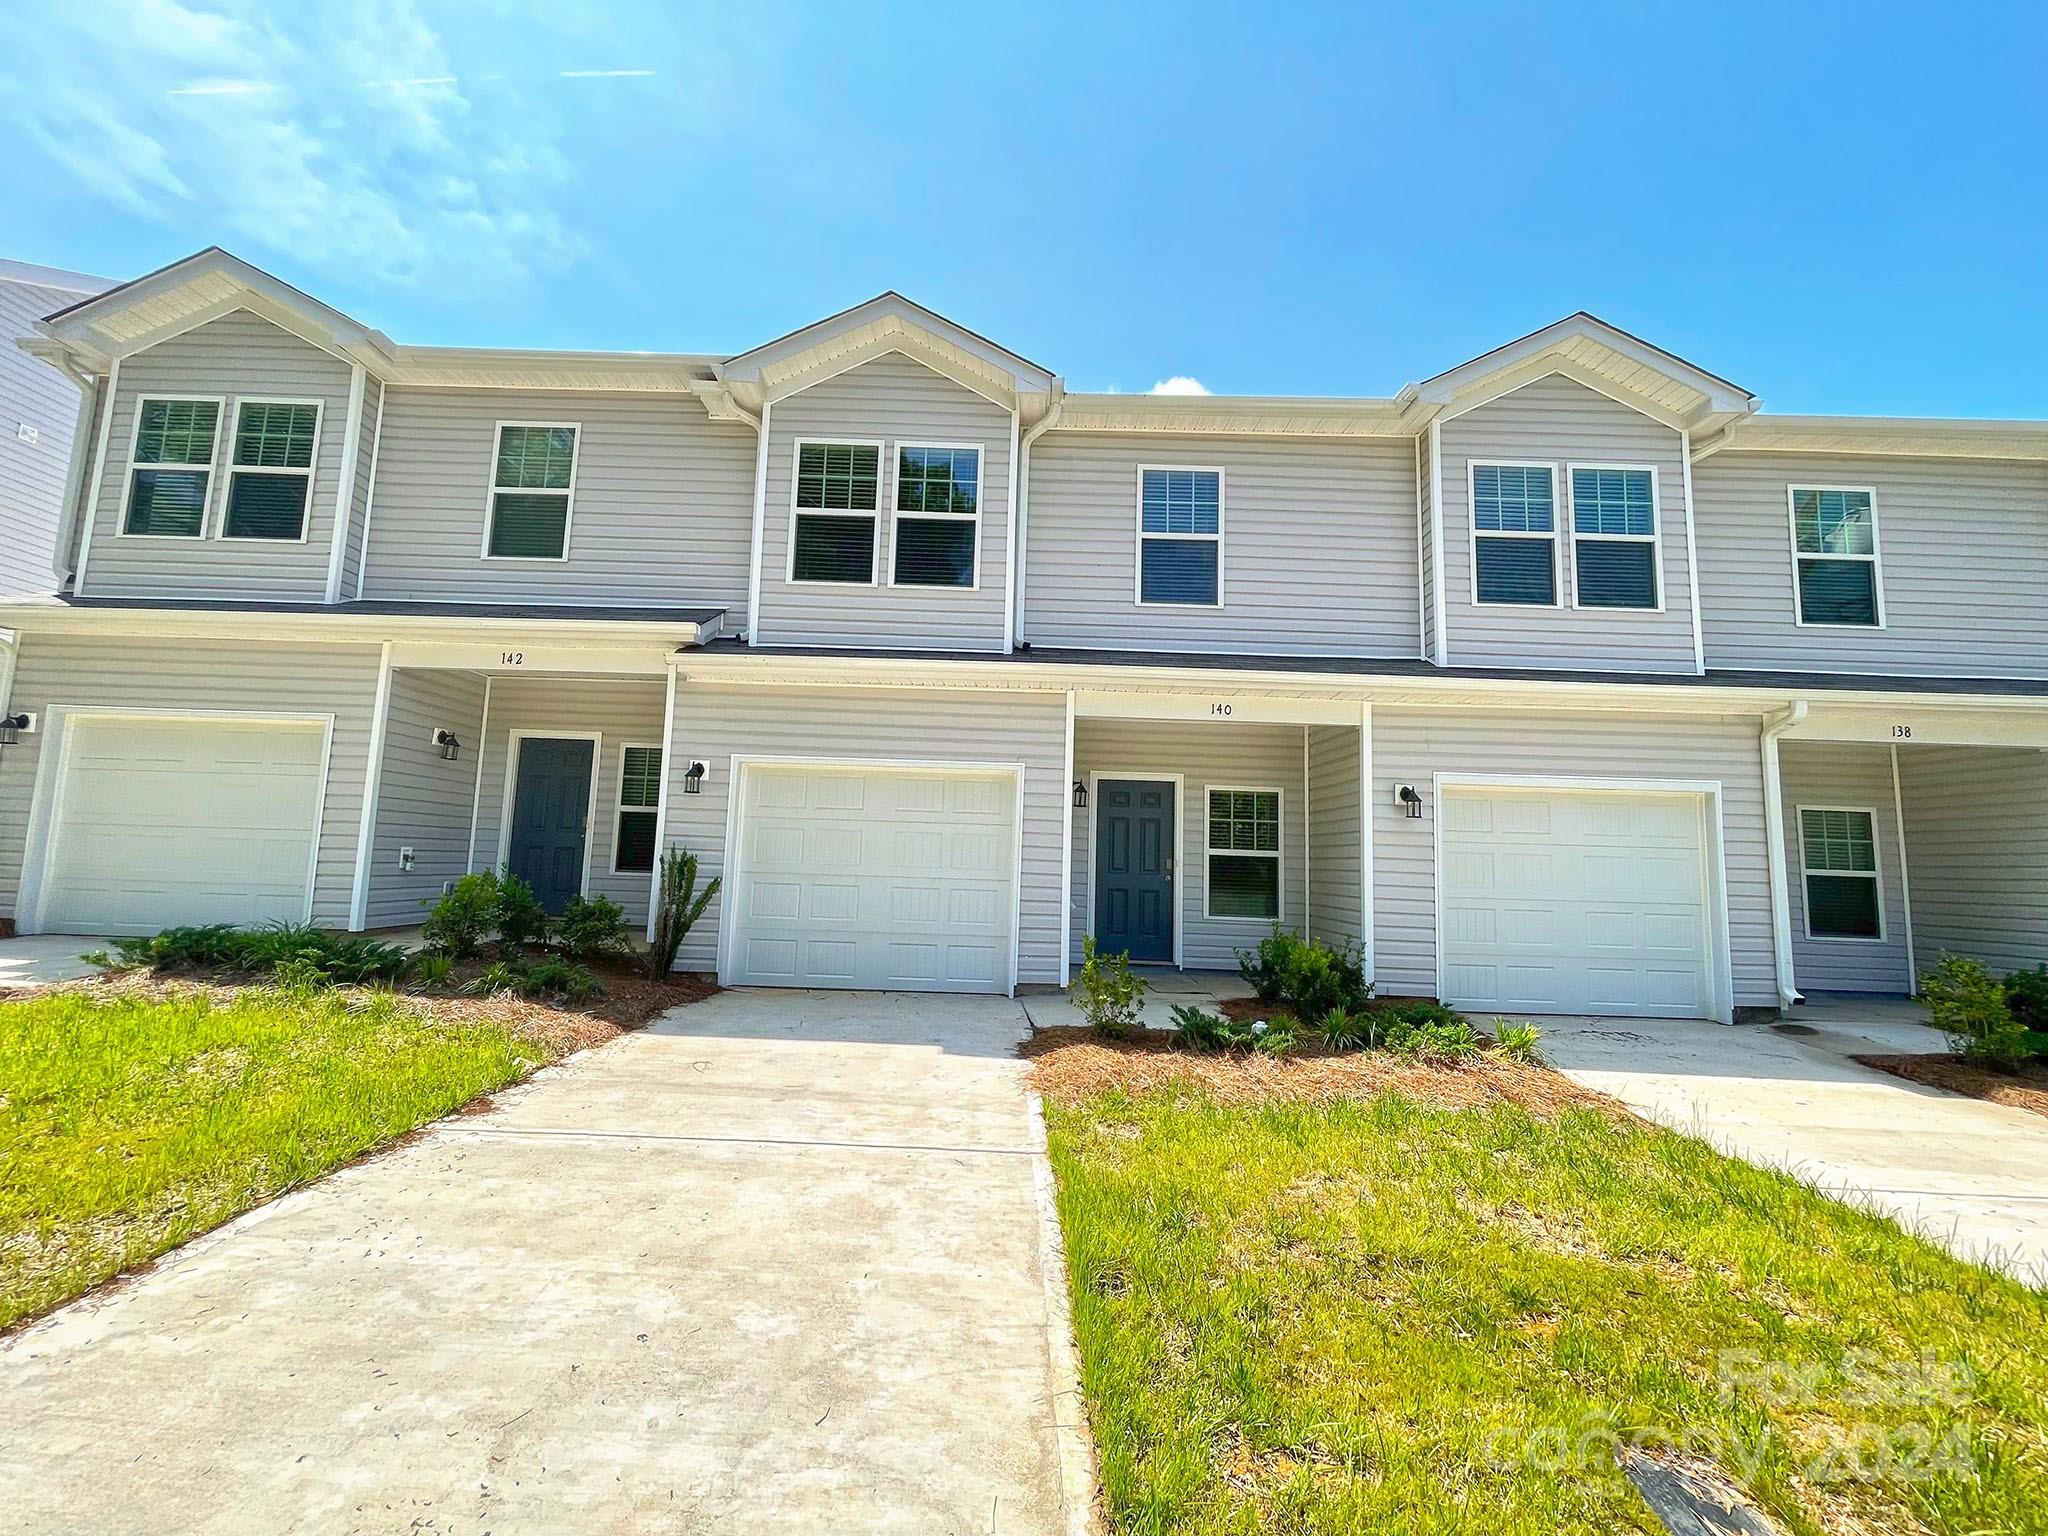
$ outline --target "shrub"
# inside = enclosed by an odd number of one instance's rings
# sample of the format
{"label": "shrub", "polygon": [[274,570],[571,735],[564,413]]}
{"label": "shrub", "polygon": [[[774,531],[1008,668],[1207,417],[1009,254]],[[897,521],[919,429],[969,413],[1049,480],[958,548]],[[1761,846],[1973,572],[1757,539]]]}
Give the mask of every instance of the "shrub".
{"label": "shrub", "polygon": [[2007,1005],[2016,1022],[2025,1030],[2036,1033],[2048,1033],[2048,963],[2028,970],[2017,971],[2007,976],[2003,984]]}
{"label": "shrub", "polygon": [[1325,1043],[1333,1050],[1348,1050],[1372,1047],[1381,1043],[1382,1033],[1381,1014],[1371,1009],[1354,1011],[1341,1006],[1332,1009],[1319,1021],[1318,1028]]}
{"label": "shrub", "polygon": [[1948,954],[1920,978],[1921,996],[1933,1015],[1934,1024],[1947,1036],[1952,1050],[1970,1063],[2002,1071],[2014,1071],[2029,1058],[2025,1032],[2008,1005],[2005,987],[1978,960]]}
{"label": "shrub", "polygon": [[1438,1026],[1453,1027],[1467,1023],[1463,1014],[1432,999],[1417,999],[1408,1001],[1383,1005],[1380,1010],[1390,1031],[1396,1025],[1411,1028]]}
{"label": "shrub", "polygon": [[274,983],[279,990],[303,998],[326,989],[330,984],[328,976],[317,961],[309,955],[296,955],[287,957],[275,963],[272,972]]}
{"label": "shrub", "polygon": [[499,911],[496,925],[501,943],[517,950],[543,942],[548,935],[550,920],[530,885],[507,868],[499,874]]}
{"label": "shrub", "polygon": [[513,966],[501,961],[489,964],[470,983],[467,990],[474,994],[487,996],[513,990],[520,984],[520,974]]}
{"label": "shrub", "polygon": [[1119,952],[1105,957],[1099,954],[1093,935],[1084,938],[1084,961],[1075,988],[1077,1003],[1094,1032],[1106,1038],[1122,1039],[1134,1028],[1142,1027],[1142,1001],[1147,984],[1130,970],[1128,953]]}
{"label": "shrub", "polygon": [[555,942],[573,959],[585,961],[627,954],[632,946],[623,908],[608,895],[587,899],[579,895],[570,900],[554,929]]}
{"label": "shrub", "polygon": [[682,943],[720,888],[721,879],[714,876],[700,893],[696,889],[699,870],[698,857],[684,848],[670,845],[661,856],[661,875],[656,903],[654,937],[650,949],[650,969],[657,981],[666,977],[673,968]]}
{"label": "shrub", "polygon": [[1276,921],[1270,935],[1260,941],[1253,950],[1235,950],[1240,977],[1252,987],[1260,1001],[1270,1003],[1280,1000],[1287,959],[1302,943],[1294,933],[1283,929]]}
{"label": "shrub", "polygon": [[428,950],[424,950],[412,957],[410,968],[412,978],[417,984],[428,987],[446,986],[452,979],[455,966],[454,958],[446,953]]}
{"label": "shrub", "polygon": [[322,963],[327,974],[336,981],[357,984],[395,979],[404,974],[410,962],[410,953],[401,945],[360,936],[323,936],[326,942]]}
{"label": "shrub", "polygon": [[1504,1019],[1495,1019],[1494,1035],[1496,1048],[1503,1055],[1518,1062],[1535,1063],[1541,1059],[1537,1049],[1540,1032],[1534,1025],[1523,1023],[1512,1023]]}
{"label": "shrub", "polygon": [[1448,1064],[1464,1060],[1477,1052],[1478,1042],[1469,1022],[1457,1015],[1455,1024],[1434,1020],[1413,1024],[1397,1020],[1390,1023],[1387,1035],[1388,1044],[1397,1051],[1425,1060]]}
{"label": "shrub", "polygon": [[124,962],[132,966],[146,965],[162,968],[185,966],[209,968],[233,964],[232,949],[239,931],[232,923],[202,926],[173,927],[148,938],[115,938],[111,943]]}
{"label": "shrub", "polygon": [[515,973],[514,985],[521,996],[534,997],[552,995],[571,1001],[580,1001],[603,992],[602,985],[590,971],[557,955],[550,955]]}
{"label": "shrub", "polygon": [[433,903],[421,933],[426,943],[459,959],[470,958],[497,928],[501,912],[500,882],[496,873],[482,872],[459,877],[450,890]]}
{"label": "shrub", "polygon": [[1296,1049],[1299,1043],[1299,1031],[1297,1022],[1283,1014],[1270,1021],[1258,1021],[1251,1024],[1252,1045],[1255,1050],[1270,1056],[1283,1056]]}
{"label": "shrub", "polygon": [[1281,959],[1280,991],[1292,1014],[1313,1026],[1333,1009],[1362,1010],[1371,997],[1372,987],[1365,979],[1362,949],[1353,941],[1345,941],[1334,948],[1315,940],[1297,940],[1287,947]]}

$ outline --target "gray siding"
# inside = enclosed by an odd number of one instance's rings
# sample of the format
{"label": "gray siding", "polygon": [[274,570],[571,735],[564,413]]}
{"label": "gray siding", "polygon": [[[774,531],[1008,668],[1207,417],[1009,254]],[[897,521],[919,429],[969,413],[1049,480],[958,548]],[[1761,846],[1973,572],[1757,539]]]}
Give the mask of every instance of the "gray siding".
{"label": "gray siding", "polygon": [[1433,659],[1436,642],[1436,621],[1434,601],[1434,581],[1436,562],[1433,522],[1436,470],[1428,433],[1418,434],[1414,451],[1416,460],[1419,565],[1418,574],[1418,601],[1420,608],[1421,655],[1426,659]]}
{"label": "gray siding", "polygon": [[[1207,918],[1206,793],[1209,784],[1278,789],[1282,792],[1282,926],[1301,931],[1305,917],[1304,740],[1301,726],[1230,722],[1220,724],[1083,719],[1076,722],[1074,776],[1086,783],[1091,773],[1111,778],[1185,775],[1177,815],[1179,831],[1175,881],[1182,922],[1181,964],[1186,968],[1236,970],[1235,949],[1250,946],[1270,932],[1271,922],[1258,919]],[[1077,963],[1088,924],[1095,835],[1092,803],[1089,809],[1069,811],[1073,819],[1072,956]]]}
{"label": "gray siding", "polygon": [[472,869],[495,869],[502,861],[507,768],[514,729],[541,735],[600,733],[594,812],[589,828],[588,895],[607,895],[619,902],[636,928],[644,925],[648,913],[651,876],[647,873],[614,873],[612,868],[622,747],[626,745],[662,745],[666,681],[656,678],[495,678],[491,683]]}
{"label": "gray siding", "polygon": [[[34,321],[81,298],[80,294],[0,279],[0,595],[55,592],[57,584],[52,565],[73,436],[81,403],[79,389],[57,369],[21,351],[14,342],[35,334]],[[19,439],[21,426],[34,427],[38,440],[30,444]]]}
{"label": "gray siding", "polygon": [[[1419,555],[1415,531],[1415,448],[1409,440],[1330,441],[1050,432],[1032,448],[1024,635],[1036,645],[1412,658],[1419,648]],[[1223,468],[1222,607],[1179,608],[1137,604],[1139,473],[1143,464]]]}
{"label": "gray siding", "polygon": [[[272,323],[238,310],[127,358],[121,365],[102,482],[98,490],[82,592],[94,596],[202,595],[230,599],[272,598],[316,602],[324,599],[350,392],[351,366]],[[304,542],[219,540],[236,401],[250,397],[317,399],[323,404]],[[144,395],[225,396],[203,538],[132,538],[121,533],[137,402]]]}
{"label": "gray siding", "polygon": [[[1020,982],[1060,982],[1061,855],[1062,821],[1069,804],[1069,784],[1064,775],[1066,701],[1060,693],[961,694],[932,690],[887,691],[847,689],[807,692],[786,689],[717,687],[686,682],[677,695],[674,747],[670,759],[667,840],[699,855],[702,881],[723,873],[734,754],[833,760],[910,760],[1024,765],[1018,956]],[[717,931],[724,916],[723,892],[687,940],[677,964],[683,970],[714,969]],[[709,764],[701,794],[683,795],[681,776],[693,757]]]}
{"label": "gray siding", "polygon": [[[1685,530],[1682,438],[1679,433],[1573,380],[1551,374],[1444,424],[1440,431],[1443,462],[1438,468],[1437,487],[1443,501],[1446,618],[1450,664],[1675,671],[1694,671],[1690,581]],[[1572,606],[1573,564],[1567,466],[1574,464],[1655,465],[1657,475],[1664,611],[1581,609]],[[1475,460],[1544,462],[1556,466],[1559,588],[1563,607],[1475,605],[1474,598],[1468,466]]]}
{"label": "gray siding", "polygon": [[[315,884],[314,920],[325,925],[345,926],[349,913],[378,666],[376,647],[295,647],[266,642],[181,641],[173,648],[143,637],[24,634],[11,706],[43,713],[55,705],[171,710],[332,713],[335,717],[323,808]],[[38,764],[47,740],[47,726],[0,754],[0,914],[13,915]]]}
{"label": "gray siding", "polygon": [[[742,626],[746,604],[756,437],[745,425],[712,422],[695,400],[639,395],[393,387],[385,398],[363,597],[427,601],[709,605],[726,609],[730,627]],[[577,423],[580,432],[567,558],[561,561],[489,559],[481,555],[499,421]]]}
{"label": "gray siding", "polygon": [[1362,938],[1362,891],[1360,732],[1356,727],[1317,726],[1309,728],[1307,805],[1308,891],[1311,936],[1327,942]]}
{"label": "gray siding", "polygon": [[[1802,992],[1813,990],[1900,993],[1911,991],[1907,960],[1905,911],[1890,749],[1880,745],[1792,741],[1780,745],[1780,768],[1786,841],[1786,864],[1796,984]],[[1807,936],[1807,911],[1798,810],[1800,806],[1870,809],[1876,833],[1883,935],[1881,940],[1812,939]]]}
{"label": "gray siding", "polygon": [[[397,669],[392,674],[382,768],[372,846],[366,922],[371,927],[415,925],[424,919],[427,906],[440,895],[444,883],[466,872],[475,788],[483,761],[481,730],[486,681],[478,674],[456,671]],[[464,754],[453,761],[443,759],[431,740],[435,729],[448,729],[461,741]],[[416,863],[409,873],[399,867],[400,850],[412,847]]]}
{"label": "gray siding", "polygon": [[[1736,1006],[1777,1007],[1758,721],[1745,717],[1673,717],[1639,714],[1621,718],[1435,712],[1374,708],[1374,784],[1367,794],[1375,829],[1375,921],[1379,989],[1386,994],[1434,995],[1436,971],[1433,774],[1438,772],[1719,780],[1722,786],[1723,829]],[[1393,802],[1391,785],[1414,782],[1425,796],[1425,814],[1409,820]]]}
{"label": "gray siding", "polygon": [[1905,807],[1916,960],[1923,972],[1947,952],[1973,956],[2002,973],[2048,963],[2048,753],[2032,749],[1910,746],[1900,749],[1901,782]]}
{"label": "gray siding", "polygon": [[[830,645],[897,644],[945,649],[1006,650],[1005,620],[1011,413],[902,354],[880,356],[773,405],[770,422],[763,514],[759,642],[768,645]],[[791,584],[787,579],[794,493],[795,442],[799,439],[882,442],[875,585]],[[891,587],[896,446],[907,443],[978,445],[982,450],[977,590],[921,586]]]}
{"label": "gray siding", "polygon": [[[1726,453],[1710,456],[1695,468],[1696,518],[1702,576],[1704,637],[1710,666],[1730,668],[1822,670],[1896,674],[2041,676],[2048,641],[2048,465],[1962,460]],[[1788,489],[1794,485],[1874,488],[1886,627],[1880,629],[1797,625]]]}
{"label": "gray siding", "polygon": [[357,450],[357,469],[353,485],[349,517],[344,532],[345,541],[339,596],[346,601],[361,595],[362,534],[372,491],[378,429],[384,390],[376,378],[366,377]]}

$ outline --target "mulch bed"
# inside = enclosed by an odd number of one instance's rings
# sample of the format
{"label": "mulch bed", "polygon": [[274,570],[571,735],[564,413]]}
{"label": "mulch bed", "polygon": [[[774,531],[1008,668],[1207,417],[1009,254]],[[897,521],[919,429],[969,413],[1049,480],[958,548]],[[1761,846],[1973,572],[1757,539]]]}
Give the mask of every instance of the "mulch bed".
{"label": "mulch bed", "polygon": [[2036,1062],[2015,1073],[1999,1073],[1969,1064],[1951,1056],[1936,1054],[1909,1054],[1901,1055],[1864,1055],[1851,1058],[1860,1064],[1927,1086],[2048,1116],[2048,1065]]}

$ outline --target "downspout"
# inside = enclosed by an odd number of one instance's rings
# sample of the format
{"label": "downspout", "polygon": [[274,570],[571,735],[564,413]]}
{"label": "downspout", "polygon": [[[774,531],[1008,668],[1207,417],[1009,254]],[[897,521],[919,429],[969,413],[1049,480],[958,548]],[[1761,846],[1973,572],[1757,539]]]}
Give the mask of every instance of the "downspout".
{"label": "downspout", "polygon": [[1054,398],[1044,418],[1021,437],[1018,447],[1016,472],[1017,484],[1017,524],[1010,577],[1011,584],[1012,624],[1009,646],[1013,650],[1024,640],[1026,587],[1025,560],[1028,543],[1029,464],[1031,447],[1043,434],[1057,425],[1063,415],[1064,395]]}
{"label": "downspout", "polygon": [[1766,717],[1760,735],[1767,832],[1767,866],[1769,871],[1777,986],[1781,1007],[1792,1007],[1805,1001],[1795,985],[1779,748],[1780,738],[1805,720],[1810,706],[1803,698],[1777,714]]}
{"label": "downspout", "polygon": [[82,510],[85,451],[94,419],[99,413],[99,398],[97,377],[80,371],[67,354],[47,359],[80,390],[80,398],[67,468],[60,522],[52,552],[52,569],[61,591],[72,576],[71,554]]}

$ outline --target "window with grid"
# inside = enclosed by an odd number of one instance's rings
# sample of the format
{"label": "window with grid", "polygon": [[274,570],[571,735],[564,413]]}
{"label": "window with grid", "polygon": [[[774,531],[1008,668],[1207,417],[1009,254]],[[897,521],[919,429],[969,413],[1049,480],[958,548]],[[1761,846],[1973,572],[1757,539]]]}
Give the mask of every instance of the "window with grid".
{"label": "window with grid", "polygon": [[320,410],[314,403],[246,400],[237,403],[222,533],[223,538],[298,540],[304,536]]}
{"label": "window with grid", "polygon": [[871,444],[805,442],[798,444],[790,573],[793,582],[873,583],[879,486],[879,446]]}
{"label": "window with grid", "polygon": [[1653,609],[1658,606],[1657,533],[1653,474],[1644,468],[1574,467],[1571,471],[1575,593],[1578,606]]}
{"label": "window with grid", "polygon": [[572,424],[505,424],[498,427],[486,552],[491,557],[515,559],[564,559],[572,503],[578,428]]}
{"label": "window with grid", "polygon": [[1880,622],[1875,513],[1872,494],[1867,490],[1793,487],[1790,492],[1800,621],[1807,624],[1876,627]]}
{"label": "window with grid", "polygon": [[1222,472],[1209,469],[1147,468],[1141,470],[1139,601],[1143,604],[1220,606],[1220,557],[1222,510]]}
{"label": "window with grid", "polygon": [[145,398],[138,401],[135,442],[122,527],[125,534],[160,537],[201,537],[216,450],[220,408],[217,401]]}
{"label": "window with grid", "polygon": [[973,448],[904,446],[898,448],[892,564],[895,585],[974,586],[978,528],[980,450]]}
{"label": "window with grid", "polygon": [[1207,791],[1207,917],[1277,920],[1280,916],[1281,797],[1278,789],[1217,789]]}
{"label": "window with grid", "polygon": [[612,870],[618,873],[651,873],[654,867],[663,754],[659,747],[628,745],[622,751]]}
{"label": "window with grid", "polygon": [[1799,812],[1808,935],[1814,938],[1881,939],[1882,919],[1873,811],[1856,809],[1802,808]]}
{"label": "window with grid", "polygon": [[1553,606],[1557,600],[1557,569],[1554,471],[1549,466],[1474,464],[1471,471],[1475,557],[1475,596],[1478,603]]}

